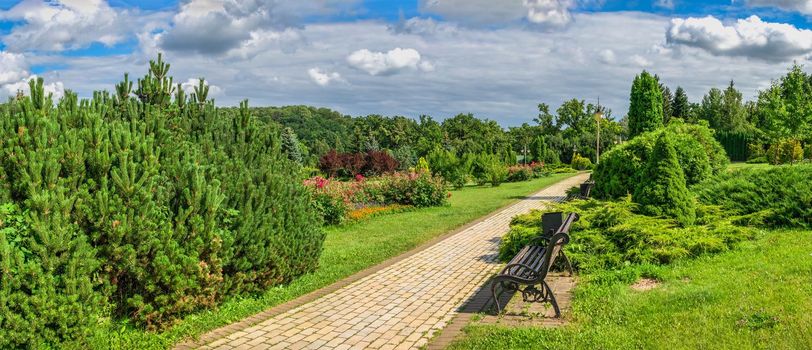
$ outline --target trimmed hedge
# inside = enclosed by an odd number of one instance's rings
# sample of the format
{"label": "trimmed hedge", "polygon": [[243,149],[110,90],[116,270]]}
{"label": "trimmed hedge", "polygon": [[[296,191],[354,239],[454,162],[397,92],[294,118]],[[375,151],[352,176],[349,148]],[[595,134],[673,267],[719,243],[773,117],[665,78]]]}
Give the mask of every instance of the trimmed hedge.
{"label": "trimmed hedge", "polygon": [[595,168],[593,175],[595,182],[594,194],[597,198],[610,199],[621,198],[635,191],[637,185],[649,181],[644,175],[645,166],[652,154],[655,142],[661,133],[669,133],[688,186],[694,185],[726,168],[729,161],[722,146],[715,140],[712,130],[702,125],[688,124],[674,119],[667,127],[643,134],[619,146],[615,147],[601,156],[601,162]]}
{"label": "trimmed hedge", "polygon": [[0,197],[1,208],[0,242],[0,348],[37,348],[69,341],[80,344],[93,326],[106,317],[127,318],[146,328],[158,328],[189,312],[214,306],[230,295],[262,291],[273,285],[284,283],[316,267],[325,237],[296,167],[280,150],[279,130],[250,116],[246,102],[237,110],[219,111],[207,97],[206,87],[202,82],[190,98],[166,76],[169,66],[158,59],[133,91],[127,76],[112,95],[98,91],[90,101],[81,101],[70,91],[55,105],[44,93],[42,80],[31,82],[31,96],[13,100],[0,118]]}
{"label": "trimmed hedge", "polygon": [[808,229],[812,228],[812,173],[812,165],[777,166],[764,169],[741,169],[736,171],[723,173],[704,182],[694,188],[700,202],[723,206],[743,215],[747,214],[760,216],[766,225],[774,227],[792,227]]}

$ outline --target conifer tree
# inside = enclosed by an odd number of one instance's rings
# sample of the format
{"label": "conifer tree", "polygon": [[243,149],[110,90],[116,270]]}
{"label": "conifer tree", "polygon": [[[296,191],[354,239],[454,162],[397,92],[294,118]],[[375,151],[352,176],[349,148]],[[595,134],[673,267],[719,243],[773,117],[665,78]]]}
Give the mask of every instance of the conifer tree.
{"label": "conifer tree", "polygon": [[655,130],[663,125],[663,96],[656,78],[644,70],[641,74],[635,77],[631,90],[628,116],[629,130],[629,137],[632,138],[644,132]]}
{"label": "conifer tree", "polygon": [[633,201],[639,204],[642,212],[648,215],[671,217],[683,225],[692,225],[696,218],[694,200],[687,188],[684,174],[678,160],[676,152],[667,133],[663,132],[656,141],[651,157],[645,167],[641,181],[638,185],[632,197]]}
{"label": "conifer tree", "polygon": [[686,94],[683,88],[678,86],[675,92],[674,97],[672,111],[672,116],[676,118],[680,118],[687,121],[689,115],[690,109],[690,105]]}
{"label": "conifer tree", "polygon": [[301,152],[301,146],[295,133],[290,127],[285,127],[281,135],[282,147],[282,151],[286,154],[289,159],[297,164],[303,164],[303,158]]}

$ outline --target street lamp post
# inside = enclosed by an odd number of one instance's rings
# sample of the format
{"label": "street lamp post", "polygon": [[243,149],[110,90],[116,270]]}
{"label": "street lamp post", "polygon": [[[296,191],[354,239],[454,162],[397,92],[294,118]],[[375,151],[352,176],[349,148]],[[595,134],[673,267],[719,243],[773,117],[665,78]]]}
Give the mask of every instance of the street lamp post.
{"label": "street lamp post", "polygon": [[599,164],[600,152],[600,121],[603,115],[603,113],[601,109],[600,102],[599,98],[598,97],[598,102],[596,110],[594,116],[596,120],[597,127],[596,140],[596,164]]}

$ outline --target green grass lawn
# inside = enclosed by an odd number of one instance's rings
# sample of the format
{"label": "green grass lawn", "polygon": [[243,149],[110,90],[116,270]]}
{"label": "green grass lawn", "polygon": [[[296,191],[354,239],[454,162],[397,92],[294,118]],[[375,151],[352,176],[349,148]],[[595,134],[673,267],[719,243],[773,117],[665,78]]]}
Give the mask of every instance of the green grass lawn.
{"label": "green grass lawn", "polygon": [[735,163],[730,163],[728,166],[728,170],[735,170],[747,168],[765,168],[772,167],[773,165],[766,163],[749,164],[747,163],[741,162],[737,162]]}
{"label": "green grass lawn", "polygon": [[550,177],[523,182],[502,184],[498,187],[469,187],[452,192],[449,206],[421,209],[375,217],[365,221],[345,226],[327,228],[327,236],[318,271],[301,277],[288,285],[273,288],[259,296],[238,298],[228,301],[215,310],[190,315],[176,325],[162,332],[147,332],[114,322],[112,326],[101,326],[94,336],[91,344],[93,348],[111,348],[150,349],[166,348],[186,337],[198,335],[223,325],[234,322],[270,307],[290,300],[325,286],[415,247],[429,240],[483,216],[518,199],[575,174],[557,174]]}
{"label": "green grass lawn", "polygon": [[812,348],[812,231],[780,230],[764,232],[758,239],[741,244],[737,249],[721,254],[677,263],[667,267],[651,267],[644,269],[662,281],[662,286],[650,291],[640,292],[631,290],[626,282],[583,283],[576,291],[570,325],[556,329],[520,328],[474,325],[466,327],[466,337],[453,345],[452,349],[806,349]]}

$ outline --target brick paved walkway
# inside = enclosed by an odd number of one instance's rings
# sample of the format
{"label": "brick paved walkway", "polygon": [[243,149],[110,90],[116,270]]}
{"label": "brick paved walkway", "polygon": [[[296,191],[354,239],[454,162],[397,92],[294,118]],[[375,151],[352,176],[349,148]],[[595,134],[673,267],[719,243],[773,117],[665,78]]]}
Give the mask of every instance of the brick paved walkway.
{"label": "brick paved walkway", "polygon": [[549,187],[403,260],[397,262],[320,298],[289,310],[207,344],[202,349],[412,349],[425,345],[434,333],[442,328],[453,318],[464,301],[471,297],[500,266],[495,260],[501,236],[508,231],[511,218],[535,208],[542,208],[546,202],[560,200],[567,189],[587,179],[588,174],[579,174]]}

